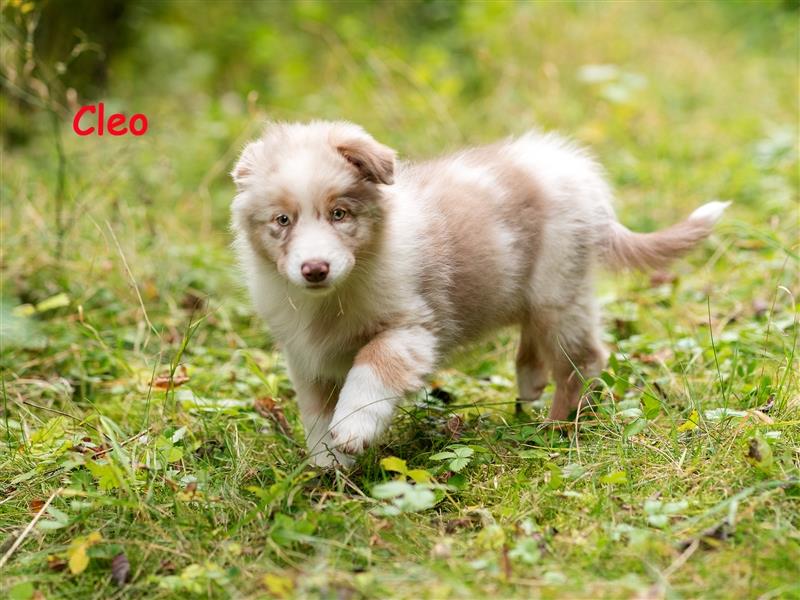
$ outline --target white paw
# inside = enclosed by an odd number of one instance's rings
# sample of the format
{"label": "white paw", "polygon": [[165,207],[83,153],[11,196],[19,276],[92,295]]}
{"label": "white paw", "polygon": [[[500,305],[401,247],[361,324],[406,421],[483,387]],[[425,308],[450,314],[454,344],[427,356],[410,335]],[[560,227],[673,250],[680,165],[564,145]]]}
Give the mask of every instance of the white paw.
{"label": "white paw", "polygon": [[398,396],[384,386],[371,367],[364,365],[354,367],[349,373],[340,395],[330,426],[329,435],[335,448],[340,451],[349,454],[359,454],[375,442],[389,424]]}
{"label": "white paw", "polygon": [[366,415],[345,417],[337,425],[336,414],[335,414],[330,434],[334,447],[338,450],[347,454],[356,455],[367,449],[383,431],[384,426],[375,419]]}
{"label": "white paw", "polygon": [[332,447],[318,448],[310,453],[310,457],[311,463],[316,467],[324,469],[332,469],[338,467],[345,469],[349,469],[354,463],[354,459],[347,455]]}

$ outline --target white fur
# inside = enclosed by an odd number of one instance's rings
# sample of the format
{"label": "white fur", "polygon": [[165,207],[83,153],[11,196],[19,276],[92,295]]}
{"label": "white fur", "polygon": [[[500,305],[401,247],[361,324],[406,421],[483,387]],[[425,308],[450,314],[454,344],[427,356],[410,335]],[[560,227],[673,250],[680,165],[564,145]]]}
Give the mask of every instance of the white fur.
{"label": "white fur", "polygon": [[712,223],[716,223],[722,216],[725,210],[732,203],[729,201],[712,201],[701,206],[694,210],[689,217],[689,219],[706,221]]}
{"label": "white fur", "polygon": [[[255,307],[284,351],[295,388],[312,461],[319,465],[350,464],[350,455],[375,442],[388,425],[402,395],[415,391],[453,348],[506,325],[521,324],[524,338],[538,349],[517,361],[520,395],[536,397],[553,373],[558,385],[551,416],[564,419],[580,398],[580,379],[593,377],[602,368],[607,356],[599,337],[600,310],[593,294],[593,270],[618,226],[612,206],[612,195],[599,165],[583,150],[557,136],[529,133],[515,140],[418,165],[400,163],[387,178],[393,185],[376,184],[384,217],[376,250],[370,252],[368,265],[358,263],[326,225],[312,218],[315,203],[330,185],[354,180],[354,166],[337,154],[333,139],[350,137],[369,147],[376,143],[360,128],[346,123],[283,124],[246,148],[232,175],[239,189],[232,207],[236,249]],[[252,234],[260,219],[267,219],[265,199],[279,194],[291,196],[301,216],[280,267],[253,247],[267,240]],[[330,262],[332,284],[325,295],[310,294],[300,273],[303,262],[318,259]],[[689,219],[715,222],[729,203],[712,202],[697,209]],[[320,381],[335,386],[337,398],[319,398]]]}

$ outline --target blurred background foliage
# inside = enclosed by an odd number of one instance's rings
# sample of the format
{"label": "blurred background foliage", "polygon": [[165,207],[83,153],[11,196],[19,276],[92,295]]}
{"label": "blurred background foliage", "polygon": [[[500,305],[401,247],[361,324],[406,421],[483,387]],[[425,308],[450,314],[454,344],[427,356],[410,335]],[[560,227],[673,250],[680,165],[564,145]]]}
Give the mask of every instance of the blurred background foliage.
{"label": "blurred background foliage", "polygon": [[[591,146],[606,166],[620,194],[620,215],[630,226],[647,229],[676,220],[690,208],[713,197],[733,199],[754,226],[785,215],[796,203],[797,2],[454,2],[439,0],[408,2],[201,2],[188,0],[151,2],[3,0],[0,115],[3,146],[3,175],[4,295],[15,303],[35,303],[62,292],[86,304],[108,307],[108,293],[123,294],[119,316],[137,324],[143,316],[118,260],[125,255],[143,286],[143,306],[159,311],[185,288],[224,296],[231,287],[227,206],[233,193],[227,174],[239,150],[270,119],[342,118],[357,121],[405,157],[425,157],[469,143],[484,142],[535,127],[557,129]],[[146,113],[151,128],[143,137],[77,137],[70,125],[77,106],[103,100],[107,112]]]}

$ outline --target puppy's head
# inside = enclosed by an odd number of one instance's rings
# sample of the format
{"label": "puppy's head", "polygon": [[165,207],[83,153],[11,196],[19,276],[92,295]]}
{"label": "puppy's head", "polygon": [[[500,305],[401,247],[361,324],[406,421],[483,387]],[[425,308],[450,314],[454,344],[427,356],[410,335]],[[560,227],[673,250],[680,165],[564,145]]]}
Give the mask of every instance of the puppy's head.
{"label": "puppy's head", "polygon": [[359,261],[368,255],[379,230],[383,214],[381,186],[393,183],[395,152],[376,141],[357,125],[341,122],[313,122],[308,124],[273,124],[268,126],[262,138],[248,144],[231,173],[238,191],[232,206],[233,227],[244,235],[255,252],[275,265],[279,273],[291,283],[312,293],[325,293],[344,281]]}

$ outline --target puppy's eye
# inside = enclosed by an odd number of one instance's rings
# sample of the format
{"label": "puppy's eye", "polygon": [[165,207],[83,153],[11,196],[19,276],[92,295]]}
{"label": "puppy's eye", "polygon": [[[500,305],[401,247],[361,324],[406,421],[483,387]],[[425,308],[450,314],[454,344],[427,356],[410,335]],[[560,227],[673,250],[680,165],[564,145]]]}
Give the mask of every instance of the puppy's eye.
{"label": "puppy's eye", "polygon": [[345,209],[341,208],[336,208],[331,211],[331,217],[333,221],[340,221],[346,217],[348,213]]}
{"label": "puppy's eye", "polygon": [[279,214],[279,215],[275,217],[275,222],[277,222],[280,226],[285,227],[289,225],[291,221],[290,217],[288,215],[284,214]]}

